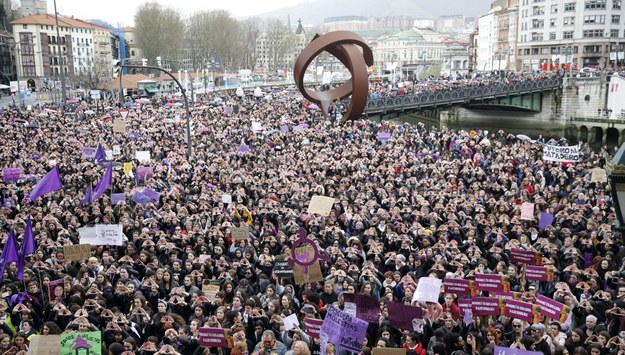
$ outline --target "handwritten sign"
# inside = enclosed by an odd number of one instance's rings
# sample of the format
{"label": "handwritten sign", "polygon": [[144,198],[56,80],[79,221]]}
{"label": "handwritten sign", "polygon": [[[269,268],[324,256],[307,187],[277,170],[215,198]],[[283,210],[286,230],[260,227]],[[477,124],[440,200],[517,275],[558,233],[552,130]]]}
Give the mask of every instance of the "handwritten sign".
{"label": "handwritten sign", "polygon": [[335,200],[334,198],[316,195],[311,198],[308,208],[307,212],[313,214],[318,214],[325,217],[329,215]]}
{"label": "handwritten sign", "polygon": [[596,167],[598,168],[591,169],[591,182],[599,183],[603,183],[607,182],[607,179],[606,170],[602,168]]}
{"label": "handwritten sign", "polygon": [[137,151],[135,154],[135,159],[139,161],[140,162],[149,162],[151,159],[150,151]]}
{"label": "handwritten sign", "polygon": [[80,240],[80,244],[101,245],[113,245],[120,246],[122,243],[123,233],[121,224],[98,224],[94,227],[83,227],[78,229]]}
{"label": "handwritten sign", "polygon": [[121,119],[115,119],[113,123],[113,132],[116,133],[125,133],[126,131],[127,125],[125,121]]}
{"label": "handwritten sign", "polygon": [[524,202],[521,207],[521,214],[520,219],[523,220],[533,220],[534,218],[533,212],[534,210],[534,203]]}
{"label": "handwritten sign", "polygon": [[[325,341],[333,344],[339,349],[343,349],[348,351],[357,352],[361,351],[366,332],[369,323],[349,315],[334,306],[330,306],[328,310],[320,331],[320,338]],[[325,348],[325,344],[322,344],[322,349]]]}
{"label": "handwritten sign", "polygon": [[246,224],[245,226],[232,228],[231,232],[231,236],[233,240],[248,240],[249,238],[249,228]]}
{"label": "handwritten sign", "polygon": [[277,277],[292,277],[293,273],[293,269],[290,265],[288,261],[276,261],[273,267],[273,271]]}
{"label": "handwritten sign", "polygon": [[440,294],[440,290],[442,285],[442,280],[432,277],[423,277],[419,279],[418,284],[413,296],[412,301],[415,302],[415,301],[426,302],[438,303],[438,299]]}
{"label": "handwritten sign", "polygon": [[95,331],[93,332],[74,332],[61,334],[60,339],[60,355],[71,355],[79,353],[80,348],[81,349],[89,354],[101,354],[102,343],[100,331]]}
{"label": "handwritten sign", "polygon": [[94,159],[97,151],[97,147],[82,147],[82,154],[83,158],[88,159]]}
{"label": "handwritten sign", "polygon": [[52,355],[59,355],[61,346],[61,335],[33,335],[30,337],[30,341],[28,349],[28,355],[37,355],[41,354]]}
{"label": "handwritten sign", "polygon": [[[293,267],[293,277],[296,284],[300,285],[311,282],[318,282],[323,280],[323,276],[321,272],[319,261],[318,261],[313,264],[309,266],[307,272],[305,272],[305,268],[300,265],[296,263]],[[303,247],[306,248],[313,248],[309,247]]]}
{"label": "handwritten sign", "polygon": [[580,145],[572,146],[560,146],[545,144],[543,147],[543,160],[555,161],[560,162],[577,162],[581,160],[580,149]]}
{"label": "handwritten sign", "polygon": [[125,202],[126,198],[125,193],[113,193],[115,194],[111,194],[111,203],[113,206],[117,205],[117,203],[121,202]]}
{"label": "handwritten sign", "polygon": [[344,298],[345,304],[349,303],[353,303],[355,306],[355,311],[354,315],[358,318],[363,320],[369,323],[379,323],[380,317],[380,310],[379,301],[372,297],[371,296],[355,294],[349,294],[345,293]]}
{"label": "handwritten sign", "polygon": [[124,162],[123,165],[123,171],[125,175],[127,175],[132,172],[133,168],[133,163],[131,162]]}
{"label": "handwritten sign", "polygon": [[410,331],[415,331],[415,328],[419,325],[420,321],[423,317],[423,311],[421,307],[415,306],[406,305],[399,303],[393,302],[389,302],[388,304],[389,324],[394,327],[398,329]]}
{"label": "handwritten sign", "polygon": [[65,256],[65,259],[69,261],[81,261],[87,259],[91,256],[91,245],[85,244],[78,244],[74,245],[67,245],[63,247],[63,251]]}

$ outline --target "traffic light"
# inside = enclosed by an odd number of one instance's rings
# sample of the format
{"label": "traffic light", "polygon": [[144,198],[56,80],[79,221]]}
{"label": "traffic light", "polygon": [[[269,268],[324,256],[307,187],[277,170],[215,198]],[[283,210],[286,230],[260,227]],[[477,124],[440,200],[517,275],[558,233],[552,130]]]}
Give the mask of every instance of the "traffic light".
{"label": "traffic light", "polygon": [[120,74],[121,69],[120,62],[121,64],[120,60],[115,59],[113,60],[112,61],[112,74],[113,78],[118,78]]}
{"label": "traffic light", "polygon": [[147,66],[148,63],[148,59],[144,58],[142,58],[142,66]]}
{"label": "traffic light", "polygon": [[162,63],[161,58],[159,55],[157,58],[156,56],[157,65],[158,67],[162,67]]}

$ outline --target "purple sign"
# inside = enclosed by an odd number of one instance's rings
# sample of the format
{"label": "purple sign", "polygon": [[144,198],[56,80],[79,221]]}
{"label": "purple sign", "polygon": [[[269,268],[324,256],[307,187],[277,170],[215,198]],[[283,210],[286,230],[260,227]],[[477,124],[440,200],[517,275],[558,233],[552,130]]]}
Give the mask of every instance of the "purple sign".
{"label": "purple sign", "polygon": [[387,142],[390,138],[391,138],[392,134],[391,132],[378,132],[378,140],[383,143]]}
{"label": "purple sign", "polygon": [[310,127],[308,126],[310,125],[303,123],[294,127],[293,130],[295,132],[301,132]]}
{"label": "purple sign", "polygon": [[200,346],[205,347],[211,347],[224,348],[228,347],[228,343],[225,332],[227,330],[223,328],[209,328],[198,328],[199,338],[199,342]]}
{"label": "purple sign", "polygon": [[289,129],[288,125],[283,125],[280,127],[280,131],[283,133],[286,133],[290,130]]}
{"label": "purple sign", "polygon": [[468,310],[472,310],[472,299],[470,298],[459,298],[458,301],[458,305],[460,313],[464,313],[468,308]]}
{"label": "purple sign", "polygon": [[550,281],[551,276],[548,271],[547,267],[541,266],[526,265],[525,272],[525,279],[532,281]]}
{"label": "purple sign", "polygon": [[97,147],[82,147],[82,157],[86,159],[91,159],[95,158]]}
{"label": "purple sign", "polygon": [[126,201],[126,197],[124,193],[113,193],[115,194],[111,194],[111,202],[114,207],[118,202]]}
{"label": "purple sign", "polygon": [[14,181],[18,180],[22,172],[22,168],[3,168],[3,180],[6,181]]}
{"label": "purple sign", "polygon": [[540,307],[539,312],[547,317],[560,322],[564,322],[568,316],[568,307],[561,303],[551,299],[542,295],[537,295],[535,303],[537,305]]}
{"label": "purple sign", "polygon": [[238,156],[239,155],[245,155],[249,154],[250,150],[250,149],[249,145],[242,145],[238,147],[236,152]]}
{"label": "purple sign", "polygon": [[540,254],[534,251],[527,250],[514,248],[510,250],[509,256],[511,261],[533,265],[540,265],[542,262],[542,258]]}
{"label": "purple sign", "polygon": [[345,302],[351,302],[356,304],[356,317],[365,321],[369,323],[379,323],[380,317],[380,309],[379,302],[375,298],[365,295],[353,294],[349,294],[345,293],[344,298]]}
{"label": "purple sign", "polygon": [[502,275],[492,274],[475,274],[475,286],[476,290],[485,291],[490,291],[499,292],[508,291],[503,289]]}
{"label": "purple sign", "polygon": [[149,197],[140,192],[136,192],[132,197],[131,200],[137,203],[142,205],[144,207],[151,201]]}
{"label": "purple sign", "polygon": [[540,217],[539,224],[539,228],[541,231],[544,230],[553,223],[554,219],[554,214],[545,212],[541,212]]}
{"label": "purple sign", "polygon": [[388,304],[389,324],[394,327],[403,330],[414,331],[416,326],[423,317],[423,311],[421,307],[419,307],[401,304],[402,303],[389,302]]}
{"label": "purple sign", "polygon": [[501,313],[499,303],[499,298],[483,297],[474,297],[472,300],[472,311],[473,315],[478,316],[485,316],[494,315],[499,316]]}
{"label": "purple sign", "polygon": [[153,169],[153,167],[138,167],[136,170],[137,178],[143,180],[152,178],[154,174]]}
{"label": "purple sign", "polygon": [[533,308],[533,304],[526,302],[515,300],[505,300],[504,315],[509,317],[518,319],[526,321],[530,323],[534,322]]}
{"label": "purple sign", "polygon": [[454,293],[460,295],[471,295],[471,282],[470,280],[451,278],[444,278],[443,281],[444,292],[450,293]]}
{"label": "purple sign", "polygon": [[140,133],[138,132],[129,132],[128,134],[130,139],[134,140],[138,140],[140,137]]}
{"label": "purple sign", "polygon": [[318,339],[319,339],[320,331],[321,327],[323,323],[323,320],[314,318],[306,317],[304,320],[305,327],[306,329],[305,331],[307,335],[313,338]]}
{"label": "purple sign", "polygon": [[140,192],[151,200],[150,201],[154,202],[158,202],[160,199],[160,193],[151,189],[147,188],[144,188],[143,191]]}
{"label": "purple sign", "polygon": [[357,352],[361,351],[368,326],[367,322],[352,316],[342,311],[338,307],[331,306],[328,310],[321,328],[320,337],[322,340],[321,348],[324,349],[328,341],[333,344],[339,349],[344,349],[348,351]]}
{"label": "purple sign", "polygon": [[543,353],[541,352],[532,351],[516,349],[505,347],[499,346],[495,346],[495,349],[494,354],[516,355],[543,355]]}

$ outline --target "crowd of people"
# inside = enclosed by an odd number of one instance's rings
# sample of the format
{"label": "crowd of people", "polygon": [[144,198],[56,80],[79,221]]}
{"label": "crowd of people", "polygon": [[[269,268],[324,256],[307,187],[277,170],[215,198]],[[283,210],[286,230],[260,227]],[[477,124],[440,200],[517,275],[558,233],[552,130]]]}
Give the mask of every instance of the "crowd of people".
{"label": "crowd of people", "polygon": [[[551,354],[621,354],[625,352],[625,283],[623,238],[615,229],[615,213],[606,182],[592,181],[590,169],[604,166],[615,151],[581,144],[582,161],[566,164],[542,160],[542,143],[519,140],[506,132],[468,132],[389,122],[327,120],[306,105],[297,91],[274,91],[270,99],[229,96],[224,105],[212,107],[199,100],[192,108],[194,131],[192,156],[187,157],[184,111],[155,98],[152,105],[130,109],[125,133],[114,133],[112,120],[82,114],[83,106],[71,115],[43,107],[30,111],[4,110],[0,119],[3,141],[0,151],[0,166],[23,169],[18,180],[1,182],[2,205],[0,209],[1,245],[5,244],[11,229],[21,242],[27,218],[31,218],[37,245],[36,253],[27,257],[22,281],[16,277],[17,264],[7,265],[0,289],[0,355],[25,352],[34,337],[73,332],[101,331],[103,354],[344,354],[337,343],[320,348],[320,340],[304,327],[304,317],[323,319],[330,306],[344,308],[344,294],[354,293],[373,297],[380,303],[380,320],[369,324],[361,354],[380,348],[405,348],[408,354],[492,354],[496,345]],[[469,323],[458,307],[458,295],[441,292],[438,304],[412,302],[412,296],[421,277],[472,278],[477,272],[507,275],[512,289],[530,302],[540,293],[573,309],[564,323],[543,317],[534,324],[503,316],[476,317]],[[291,258],[291,248],[301,227],[329,258],[321,263],[322,281],[296,284],[292,277],[277,277],[273,265]],[[66,261],[63,246],[80,243],[79,228],[96,224],[122,224],[124,236],[122,246],[92,246],[89,259]],[[92,203],[81,204],[88,184],[97,182],[107,167],[83,156],[82,148],[100,145],[110,150],[119,145],[119,153],[114,155],[113,186],[109,193],[125,193],[126,199],[113,205],[108,193]],[[509,260],[510,248],[534,250],[543,254],[543,263],[556,269],[553,281],[531,282],[524,280],[521,264]],[[423,321],[414,329],[398,329],[389,323],[388,305],[391,301],[423,307]],[[55,164],[59,170],[64,188],[30,202],[27,196],[35,184]],[[232,336],[231,348],[200,347],[199,327],[226,328]],[[306,212],[312,195],[330,196],[336,200],[328,217]],[[124,162],[155,168],[144,180],[123,172]],[[160,193],[160,199],[143,204],[132,201],[133,193],[147,187]],[[534,221],[519,219],[523,202],[535,203]],[[540,212],[554,213],[554,222],[542,230],[537,226]],[[284,318],[295,313],[301,324],[288,331],[284,329]],[[231,231],[248,225],[248,240],[233,240]],[[150,161],[136,161],[136,151],[150,151]],[[389,140],[379,141],[378,132],[392,132]],[[108,114],[119,120],[117,109],[110,107]]]}

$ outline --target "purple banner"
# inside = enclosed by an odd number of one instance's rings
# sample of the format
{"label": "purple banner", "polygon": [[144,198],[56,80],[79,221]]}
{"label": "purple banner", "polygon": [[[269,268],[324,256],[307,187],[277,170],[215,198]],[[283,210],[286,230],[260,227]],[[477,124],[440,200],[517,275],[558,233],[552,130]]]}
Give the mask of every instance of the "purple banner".
{"label": "purple banner", "polygon": [[471,290],[471,282],[470,280],[451,278],[444,278],[443,281],[444,292],[457,294],[458,295],[472,295]]}
{"label": "purple banner", "polygon": [[377,137],[380,142],[384,143],[388,141],[391,138],[392,134],[391,132],[378,132],[378,133]]}
{"label": "purple banner", "polygon": [[411,306],[393,302],[389,302],[388,304],[389,324],[394,327],[403,330],[414,331],[416,326],[423,317],[423,310],[419,307]]}
{"label": "purple banner", "polygon": [[97,147],[82,147],[82,157],[86,159],[91,159],[95,158],[96,150],[97,152]]}
{"label": "purple banner", "polygon": [[289,129],[288,125],[283,125],[280,127],[280,131],[283,133],[286,133],[290,130]]}
{"label": "purple banner", "polygon": [[535,281],[550,281],[552,280],[548,280],[551,278],[547,268],[542,266],[540,266],[526,265],[525,272],[525,278],[526,280]]}
{"label": "purple banner", "polygon": [[543,355],[543,353],[539,352],[524,350],[509,348],[507,347],[495,346],[495,349],[494,354],[516,355]]}
{"label": "purple banner", "polygon": [[151,189],[147,188],[145,188],[140,192],[144,195],[150,199],[150,201],[154,202],[158,202],[160,199],[160,193]]}
{"label": "purple banner", "polygon": [[380,310],[379,301],[372,297],[364,295],[354,294],[350,294],[344,293],[344,302],[352,302],[356,304],[356,317],[365,321],[369,323],[379,323],[380,317]]}
{"label": "purple banner", "polygon": [[3,180],[6,181],[14,181],[18,180],[22,172],[22,168],[3,168]]}
{"label": "purple banner", "polygon": [[512,248],[514,249],[510,249],[509,257],[511,261],[533,265],[542,265],[542,258],[540,254],[536,252],[522,249],[516,249]]}
{"label": "purple banner", "polygon": [[[369,323],[350,315],[331,305],[327,312],[321,328],[320,337],[325,343],[329,342],[333,344],[339,349],[344,349],[348,351],[358,352],[362,350],[364,340]],[[322,344],[322,348],[325,348],[325,344]]]}
{"label": "purple banner", "polygon": [[498,316],[501,315],[501,311],[499,302],[499,298],[483,297],[474,297],[472,300],[472,311],[473,315],[478,316],[485,316],[494,315]]}
{"label": "purple banner", "polygon": [[568,307],[567,311],[563,312],[565,309],[565,305],[561,303],[546,297],[542,295],[537,295],[536,299],[535,304],[541,308],[539,310],[541,314],[553,320],[561,322],[565,321],[568,316]]}
{"label": "purple banner", "polygon": [[144,207],[151,201],[149,197],[140,192],[136,192],[132,197],[131,200],[137,203],[142,205]]}
{"label": "purple banner", "polygon": [[224,328],[198,328],[199,338],[199,342],[200,346],[205,347],[210,347],[225,348],[229,347]]}
{"label": "purple banner", "polygon": [[503,292],[508,290],[504,290],[502,280],[502,275],[494,274],[475,274],[475,290],[486,291]]}
{"label": "purple banner", "polygon": [[144,180],[152,178],[154,176],[153,167],[138,167],[136,170],[136,174],[139,179]]}
{"label": "purple banner", "polygon": [[294,127],[293,130],[295,132],[301,132],[310,127],[309,126],[309,125],[305,123],[303,123]]}
{"label": "purple banner", "polygon": [[249,154],[250,150],[250,149],[249,145],[242,145],[238,147],[236,152],[238,156],[239,155],[245,155]]}
{"label": "purple banner", "polygon": [[539,224],[539,228],[541,231],[544,230],[553,223],[554,219],[554,214],[546,212],[541,212],[540,217]]}
{"label": "purple banner", "polygon": [[463,314],[468,308],[468,310],[472,310],[472,306],[473,300],[470,298],[459,298],[458,301],[458,305],[460,313]]}
{"label": "purple banner", "polygon": [[121,202],[126,200],[126,197],[124,193],[113,193],[115,194],[111,194],[111,203],[114,207],[118,202]]}
{"label": "purple banner", "polygon": [[521,301],[515,300],[505,300],[504,315],[513,318],[519,319],[531,323],[534,321],[533,304]]}

